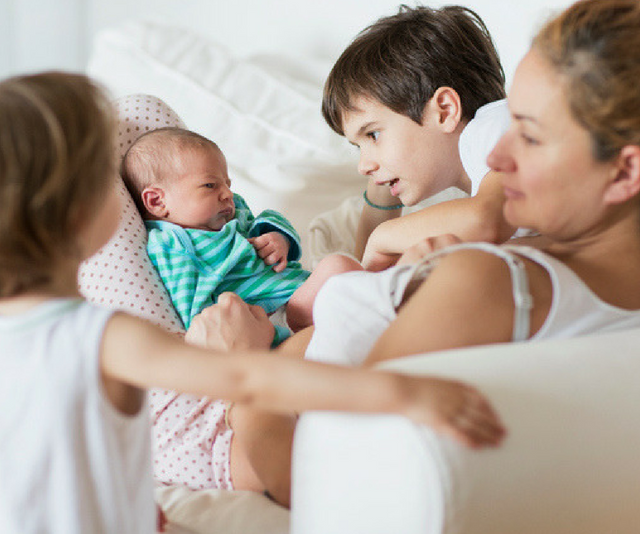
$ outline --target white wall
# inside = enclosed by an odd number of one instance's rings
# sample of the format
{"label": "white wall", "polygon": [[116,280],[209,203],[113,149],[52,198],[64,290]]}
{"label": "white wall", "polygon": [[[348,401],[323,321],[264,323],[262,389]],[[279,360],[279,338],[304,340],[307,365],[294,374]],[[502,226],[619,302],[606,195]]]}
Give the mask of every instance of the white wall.
{"label": "white wall", "polygon": [[[223,41],[239,55],[262,53],[281,53],[284,49],[289,55],[334,59],[357,32],[380,16],[394,12],[400,2],[396,0],[83,0],[0,0],[0,76],[48,68],[83,69],[89,56],[91,40],[96,31],[107,26],[121,23],[130,18],[143,18],[192,28],[199,33]],[[486,22],[497,44],[509,79],[519,59],[526,51],[531,35],[551,10],[569,5],[569,0],[520,0],[516,2],[501,0],[461,0],[464,4],[476,10]],[[452,2],[421,2],[434,6]]]}

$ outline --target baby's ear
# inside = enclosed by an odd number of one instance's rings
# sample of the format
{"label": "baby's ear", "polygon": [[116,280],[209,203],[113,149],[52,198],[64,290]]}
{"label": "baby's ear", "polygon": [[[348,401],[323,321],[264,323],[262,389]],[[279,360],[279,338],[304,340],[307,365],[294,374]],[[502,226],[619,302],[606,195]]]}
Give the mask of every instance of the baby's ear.
{"label": "baby's ear", "polygon": [[619,154],[614,160],[612,172],[612,179],[607,188],[605,194],[605,201],[614,204],[622,203],[637,196],[640,192],[640,146],[634,145],[628,145],[623,147]]}
{"label": "baby's ear", "polygon": [[167,215],[168,211],[165,202],[165,193],[163,189],[158,187],[147,187],[141,192],[142,202],[147,212],[157,219],[164,219]]}

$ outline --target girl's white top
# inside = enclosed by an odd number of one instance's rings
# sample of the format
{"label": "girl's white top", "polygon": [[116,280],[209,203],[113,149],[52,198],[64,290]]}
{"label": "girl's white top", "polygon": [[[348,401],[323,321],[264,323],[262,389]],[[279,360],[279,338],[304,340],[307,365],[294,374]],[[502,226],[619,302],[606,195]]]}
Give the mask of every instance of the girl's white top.
{"label": "girl's white top", "polygon": [[151,473],[149,416],[146,406],[133,416],[126,416],[117,411],[106,397],[102,384],[99,354],[104,327],[113,312],[79,300],[52,300],[18,316],[0,316],[0,531],[5,534],[55,533],[64,534],[110,533],[116,534],[138,534],[155,532],[155,511]]}

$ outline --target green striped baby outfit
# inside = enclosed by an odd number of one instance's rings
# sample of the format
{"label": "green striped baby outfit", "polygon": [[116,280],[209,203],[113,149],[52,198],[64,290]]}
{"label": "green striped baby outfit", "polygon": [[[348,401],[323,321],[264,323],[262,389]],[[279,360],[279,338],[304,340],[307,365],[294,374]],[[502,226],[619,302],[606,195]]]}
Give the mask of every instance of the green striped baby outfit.
{"label": "green striped baby outfit", "polygon": [[[299,236],[289,221],[276,211],[266,210],[254,217],[242,197],[234,194],[236,213],[235,218],[229,222],[219,231],[209,231],[197,229],[187,229],[166,221],[144,221],[148,231],[147,253],[157,270],[186,329],[188,329],[193,317],[206,307],[216,302],[219,295],[224,292],[234,292],[249,304],[260,306],[269,314],[287,303],[292,294],[308,277],[310,273],[302,268],[298,262],[301,254]],[[290,243],[287,267],[278,274],[261,259],[248,239],[272,231],[278,231],[285,235]],[[277,328],[275,343],[285,338],[289,333]]]}

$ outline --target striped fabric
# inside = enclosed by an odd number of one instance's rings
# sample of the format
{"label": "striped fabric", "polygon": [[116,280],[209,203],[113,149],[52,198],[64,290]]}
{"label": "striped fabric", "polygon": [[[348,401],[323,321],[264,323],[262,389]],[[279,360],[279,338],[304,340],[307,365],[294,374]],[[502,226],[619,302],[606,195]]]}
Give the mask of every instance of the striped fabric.
{"label": "striped fabric", "polygon": [[[216,302],[219,295],[224,292],[234,292],[249,304],[260,305],[268,314],[286,304],[293,293],[311,274],[298,264],[301,253],[298,234],[289,222],[280,214],[272,210],[265,210],[256,219],[240,195],[234,195],[237,216],[219,231],[208,231],[196,229],[186,229],[166,221],[145,221],[148,232],[147,252],[159,274],[186,329],[188,329],[193,317],[206,307]],[[291,244],[288,255],[289,264],[282,273],[277,273],[260,258],[248,239],[272,231],[279,231],[287,237]]]}

